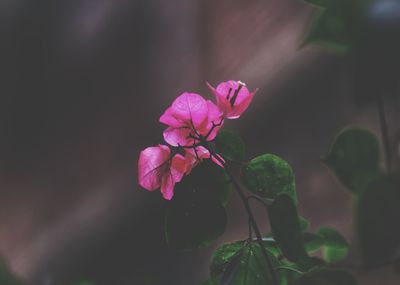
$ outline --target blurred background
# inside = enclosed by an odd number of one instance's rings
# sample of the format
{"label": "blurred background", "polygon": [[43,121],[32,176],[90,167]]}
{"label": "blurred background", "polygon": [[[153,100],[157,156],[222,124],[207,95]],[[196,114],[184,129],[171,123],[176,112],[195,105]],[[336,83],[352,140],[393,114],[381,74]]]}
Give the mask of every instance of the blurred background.
{"label": "blurred background", "polygon": [[[313,46],[302,46],[304,36],[318,10],[300,0],[195,0],[191,1],[135,0],[84,0],[54,1],[2,0],[0,4],[2,38],[1,65],[4,70],[0,109],[0,194],[0,253],[13,272],[32,285],[62,284],[81,279],[92,280],[100,285],[150,284],[181,285],[197,284],[207,277],[209,256],[219,243],[247,237],[246,216],[240,203],[235,196],[229,208],[229,223],[225,234],[208,249],[182,253],[166,248],[163,232],[164,201],[159,193],[149,193],[137,185],[137,161],[140,150],[160,142],[164,126],[158,123],[158,118],[175,97],[185,91],[197,92],[212,98],[204,82],[215,84],[231,79],[245,81],[250,89],[261,88],[250,107],[240,120],[228,123],[227,127],[239,133],[246,143],[248,159],[265,152],[277,154],[290,162],[296,172],[301,214],[310,220],[314,229],[322,224],[337,227],[350,242],[354,241],[352,222],[354,201],[319,160],[326,153],[337,131],[348,124],[368,127],[380,136],[376,106],[372,101],[357,99],[377,90],[393,95],[399,92],[399,40],[398,25],[380,25],[380,15],[390,12],[393,19],[400,18],[400,5],[371,10],[372,31],[365,34],[363,49],[341,55]],[[392,268],[384,268],[369,272],[355,270],[361,285],[399,284],[399,277]],[[386,101],[391,143],[398,161],[399,155],[399,102],[394,96]]]}

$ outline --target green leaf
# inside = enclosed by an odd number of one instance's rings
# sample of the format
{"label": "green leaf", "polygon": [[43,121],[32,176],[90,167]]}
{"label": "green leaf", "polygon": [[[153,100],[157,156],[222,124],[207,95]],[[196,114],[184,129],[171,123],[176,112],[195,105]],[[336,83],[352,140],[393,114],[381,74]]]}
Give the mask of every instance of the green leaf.
{"label": "green leaf", "polygon": [[301,277],[303,273],[302,267],[295,263],[289,262],[285,260],[281,260],[281,266],[279,266],[276,270],[278,271],[279,275],[280,285],[287,285],[294,281],[295,280]]}
{"label": "green leaf", "polygon": [[15,276],[10,272],[4,262],[0,261],[0,284],[3,285],[22,285],[22,282]]}
{"label": "green leaf", "polygon": [[246,164],[242,169],[243,180],[249,191],[250,191],[261,197],[269,199],[273,199],[280,194],[288,194],[296,202],[295,177],[293,171],[289,164],[281,158],[272,154],[264,154],[253,159]]}
{"label": "green leaf", "polygon": [[223,273],[227,266],[227,264],[231,262],[232,258],[234,258],[243,248],[246,242],[242,241],[237,241],[230,243],[226,243],[220,246],[213,254],[210,265],[210,272],[211,276],[217,276]]}
{"label": "green leaf", "polygon": [[[317,251],[322,248],[323,244],[323,240],[321,236],[320,235],[307,232],[303,232],[303,240],[305,249],[307,253],[313,253]],[[263,243],[265,248],[276,257],[279,258],[283,256],[283,254],[275,240],[271,237],[265,237],[267,238],[263,238]]]}
{"label": "green leaf", "polygon": [[308,272],[310,272],[326,265],[324,261],[316,257],[312,257],[308,259],[306,264],[302,263],[295,263],[284,260],[281,260],[281,266],[276,269],[280,271],[280,285],[286,285],[291,284],[298,279]]}
{"label": "green leaf", "polygon": [[211,162],[204,162],[198,166],[175,187],[175,197],[168,203],[165,224],[165,228],[166,238],[168,245],[174,248],[182,250],[189,250],[209,245],[213,241],[220,236],[224,232],[227,221],[226,213],[223,203],[221,194],[225,191],[219,188],[222,182],[216,178]]}
{"label": "green leaf", "polygon": [[313,5],[321,7],[327,7],[329,2],[329,0],[305,0],[305,2],[307,2]]}
{"label": "green leaf", "polygon": [[217,150],[225,159],[233,161],[243,161],[245,157],[245,147],[244,143],[240,137],[236,134],[230,131],[225,130],[221,130],[216,138],[216,144]]}
{"label": "green leaf", "polygon": [[214,191],[217,196],[217,198],[225,208],[227,206],[230,200],[232,192],[232,186],[229,178],[223,169],[210,160],[206,160],[199,165],[191,172],[189,176],[193,176],[195,175],[197,176],[190,179],[196,180],[202,188],[207,188],[210,190],[207,192]]}
{"label": "green leaf", "polygon": [[92,282],[84,281],[82,281],[75,284],[76,285],[96,285]]}
{"label": "green leaf", "polygon": [[275,240],[271,237],[264,237],[262,242],[265,249],[267,250],[276,257],[279,258],[283,256],[282,252],[279,247]]}
{"label": "green leaf", "polygon": [[361,1],[349,0],[335,0],[333,1],[324,1],[325,9],[315,18],[306,38],[305,42],[309,44],[313,43],[340,53],[345,53],[354,47],[357,36],[358,28],[358,16],[360,12],[360,8],[356,3]]}
{"label": "green leaf", "polygon": [[375,135],[366,129],[351,127],[343,130],[338,134],[327,157],[323,159],[326,165],[335,173],[337,177],[346,187],[346,188],[354,193],[360,193],[375,179],[379,176],[380,172],[379,166],[380,152],[379,143]]}
{"label": "green leaf", "polygon": [[342,270],[322,269],[315,269],[305,274],[300,278],[289,284],[292,285],[356,285],[357,283],[353,276],[347,272]]}
{"label": "green leaf", "polygon": [[225,210],[222,205],[215,201],[207,200],[194,200],[188,204],[182,203],[176,203],[168,209],[166,217],[166,237],[168,245],[177,249],[188,250],[206,246],[223,234],[227,220]]}
{"label": "green leaf", "polygon": [[325,227],[321,227],[318,231],[318,235],[322,238],[323,244],[323,257],[326,262],[331,263],[337,263],[345,259],[348,253],[348,249],[349,245],[340,233],[334,229]]}
{"label": "green leaf", "polygon": [[323,239],[320,235],[306,232],[308,233],[303,233],[303,237],[305,249],[306,249],[307,253],[312,253],[317,251],[322,248],[323,244]]}
{"label": "green leaf", "polygon": [[357,211],[357,227],[358,237],[365,263],[368,267],[379,265],[399,258],[400,240],[400,227],[398,226],[400,219],[400,179],[399,175],[385,175],[373,182],[361,196],[358,202]]}
{"label": "green leaf", "polygon": [[278,196],[268,208],[269,217],[273,236],[286,258],[295,262],[304,260],[308,258],[307,252],[305,250],[303,242],[303,235],[301,230],[299,218],[296,207],[292,199],[287,195],[283,194]]}
{"label": "green leaf", "polygon": [[[225,245],[218,249],[212,260],[211,267],[219,269],[213,273],[215,274],[219,272],[221,275],[212,277],[214,281],[219,279],[219,284],[230,285],[240,285],[244,284],[248,285],[269,284],[273,285],[273,278],[271,275],[271,271],[259,245],[255,242],[240,242],[236,243]],[[273,255],[268,253],[270,259],[274,267],[278,266],[279,262]]]}

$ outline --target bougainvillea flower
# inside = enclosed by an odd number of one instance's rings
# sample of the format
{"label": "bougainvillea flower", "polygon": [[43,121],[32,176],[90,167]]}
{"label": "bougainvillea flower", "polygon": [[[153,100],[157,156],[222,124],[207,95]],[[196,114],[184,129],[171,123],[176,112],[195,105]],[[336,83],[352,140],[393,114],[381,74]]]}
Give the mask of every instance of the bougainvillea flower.
{"label": "bougainvillea flower", "polygon": [[149,147],[142,151],[140,154],[138,166],[138,176],[139,184],[144,188],[150,191],[153,191],[159,188],[164,198],[168,200],[171,200],[173,196],[173,190],[176,183],[181,181],[181,180],[186,173],[191,170],[192,166],[189,164],[193,163],[180,154],[176,154],[171,158],[171,151],[169,147],[164,145],[157,145],[159,146]]}
{"label": "bougainvillea flower", "polygon": [[200,95],[193,93],[184,93],[180,95],[164,113],[160,118],[160,122],[170,126],[163,133],[165,141],[172,146],[192,146],[198,143],[203,139],[209,141],[214,139],[223,122],[222,116],[223,114],[217,106],[210,101],[206,100]]}
{"label": "bougainvillea flower", "polygon": [[247,109],[251,102],[254,96],[257,91],[257,89],[252,92],[251,93],[243,82],[230,80],[230,81],[220,83],[216,88],[215,88],[208,83],[207,84],[216,97],[216,101],[219,108],[223,113],[226,118],[230,119],[234,119],[239,118],[242,113]]}
{"label": "bougainvillea flower", "polygon": [[199,163],[205,159],[211,158],[210,157],[210,153],[206,148],[201,146],[196,146],[198,147],[190,148],[186,148],[185,151],[185,158],[187,161],[188,166],[187,173],[188,175],[192,169]]}
{"label": "bougainvillea flower", "polygon": [[185,157],[187,160],[188,165],[188,169],[187,173],[188,175],[191,170],[191,169],[197,165],[197,164],[205,159],[212,159],[212,161],[224,169],[224,165],[225,161],[219,154],[211,155],[211,153],[205,147],[201,146],[196,146],[198,147],[185,149]]}
{"label": "bougainvillea flower", "polygon": [[225,161],[222,156],[218,154],[215,154],[211,156],[212,161],[221,167],[224,168]]}

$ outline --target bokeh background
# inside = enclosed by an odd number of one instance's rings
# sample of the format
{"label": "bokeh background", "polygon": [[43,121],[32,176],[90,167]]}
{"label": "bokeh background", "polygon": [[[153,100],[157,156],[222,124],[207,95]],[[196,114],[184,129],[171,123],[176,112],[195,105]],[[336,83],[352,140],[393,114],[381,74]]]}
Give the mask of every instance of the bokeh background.
{"label": "bokeh background", "polygon": [[[385,37],[376,48],[366,49],[365,53],[336,54],[314,46],[302,46],[304,35],[317,10],[300,0],[197,0],[187,1],[169,0],[80,0],[58,1],[2,0],[0,4],[2,38],[1,65],[4,71],[0,109],[0,254],[15,273],[31,285],[67,284],[71,281],[85,279],[104,285],[126,284],[183,285],[196,284],[207,277],[210,254],[220,242],[246,237],[247,232],[245,213],[235,196],[229,208],[229,223],[225,234],[211,247],[193,252],[180,253],[166,248],[163,233],[164,202],[159,194],[141,190],[137,184],[137,159],[141,149],[161,142],[163,126],[158,123],[159,116],[175,97],[184,91],[198,92],[212,98],[204,82],[216,83],[231,79],[245,81],[250,88],[260,88],[251,106],[240,120],[228,123],[227,127],[239,133],[247,144],[247,159],[266,152],[277,154],[291,163],[296,173],[301,214],[310,220],[314,229],[322,224],[336,227],[354,244],[352,222],[354,202],[325,166],[320,163],[320,157],[327,152],[336,132],[348,124],[365,126],[380,134],[375,104],[359,104],[354,95],[374,90],[371,84],[399,71],[396,67],[379,66],[377,73],[370,74],[379,58],[386,57],[390,63],[399,60],[398,50],[390,49]],[[383,268],[370,272],[354,269],[362,285],[399,284],[399,275],[391,268]],[[399,101],[391,100],[387,105],[391,142],[399,157]],[[395,42],[397,30],[388,30],[388,38]],[[357,252],[354,248],[349,259],[357,263]],[[386,92],[400,93],[398,84]],[[366,46],[373,47],[373,36]],[[257,209],[261,218],[263,209]]]}

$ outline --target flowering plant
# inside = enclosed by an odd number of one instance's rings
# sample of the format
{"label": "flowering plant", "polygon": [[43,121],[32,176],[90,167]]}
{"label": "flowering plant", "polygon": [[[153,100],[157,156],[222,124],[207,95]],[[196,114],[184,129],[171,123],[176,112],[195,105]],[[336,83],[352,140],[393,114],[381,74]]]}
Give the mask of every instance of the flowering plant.
{"label": "flowering plant", "polygon": [[[166,239],[169,245],[178,249],[189,250],[207,245],[221,235],[224,231],[227,220],[225,208],[229,201],[231,186],[235,189],[244,205],[249,220],[249,234],[246,240],[223,244],[213,255],[210,267],[211,276],[204,284],[212,285],[223,284],[245,284],[249,285],[264,284],[282,285],[291,284],[320,284],[351,285],[355,284],[354,278],[348,273],[342,270],[329,268],[329,264],[337,264],[346,257],[348,246],[344,238],[334,229],[322,227],[315,233],[307,232],[308,221],[298,215],[296,191],[294,174],[289,164],[281,158],[272,154],[264,154],[244,163],[244,144],[238,135],[222,129],[225,119],[238,119],[251,103],[257,90],[250,92],[243,82],[232,80],[218,84],[216,88],[207,83],[215,98],[215,103],[195,93],[182,93],[160,117],[160,122],[167,126],[163,133],[165,144],[149,147],[140,152],[138,167],[138,176],[139,184],[148,191],[159,189],[166,200],[173,200],[168,204],[165,222]],[[251,201],[259,202],[267,208],[272,233],[263,234],[260,230],[251,207]],[[242,185],[231,170],[235,163],[241,167]],[[320,249],[323,251],[323,259],[311,255]],[[243,184],[253,195],[246,195]]]}

